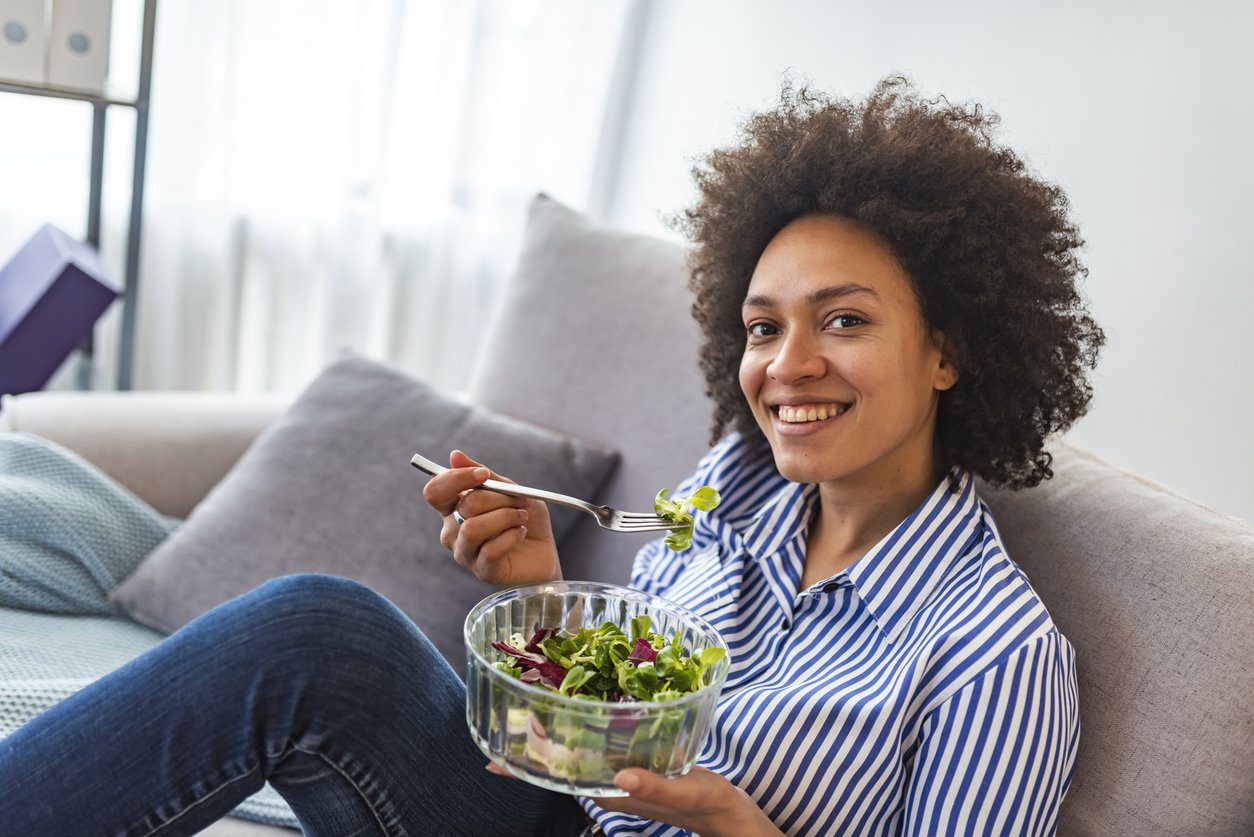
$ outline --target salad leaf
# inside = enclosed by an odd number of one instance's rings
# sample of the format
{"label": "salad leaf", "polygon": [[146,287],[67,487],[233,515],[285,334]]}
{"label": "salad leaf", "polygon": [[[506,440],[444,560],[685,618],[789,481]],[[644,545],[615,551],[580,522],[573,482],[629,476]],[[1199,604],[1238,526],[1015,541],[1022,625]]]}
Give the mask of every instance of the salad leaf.
{"label": "salad leaf", "polygon": [[651,617],[647,614],[642,614],[632,618],[630,622],[631,628],[631,637],[634,640],[647,635],[651,626]]}
{"label": "salad leaf", "polygon": [[570,669],[558,690],[561,694],[573,695],[588,682],[597,676],[598,672],[594,669],[586,669],[580,665],[576,665]]}
{"label": "salad leaf", "polygon": [[494,641],[491,646],[514,658],[513,666],[523,670],[519,677],[524,680],[529,680],[527,674],[531,671],[536,671],[540,682],[557,690],[565,679],[568,673],[565,668],[541,654],[525,651],[503,641]]}
{"label": "salad leaf", "polygon": [[638,664],[642,662],[655,662],[659,653],[653,648],[648,639],[642,636],[636,640],[636,644],[628,660]]}
{"label": "salad leaf", "polygon": [[709,512],[721,502],[721,497],[716,489],[710,486],[703,486],[686,498],[667,499],[669,488],[664,488],[659,491],[654,500],[655,513],[667,521],[679,524],[683,527],[672,531],[665,540],[665,544],[674,551],[681,551],[690,548],[695,522],[691,509]]}

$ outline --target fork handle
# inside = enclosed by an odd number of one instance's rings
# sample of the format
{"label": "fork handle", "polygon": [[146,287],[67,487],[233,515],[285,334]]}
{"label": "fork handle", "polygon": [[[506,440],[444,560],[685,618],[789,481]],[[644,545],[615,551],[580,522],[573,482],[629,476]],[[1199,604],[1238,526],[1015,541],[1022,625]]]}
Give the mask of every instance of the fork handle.
{"label": "fork handle", "polygon": [[[577,498],[555,492],[489,479],[477,487],[508,495],[530,498],[565,506],[598,516],[598,510],[602,508]],[[434,476],[450,470],[418,454],[414,454],[411,460],[411,465],[428,474]]]}

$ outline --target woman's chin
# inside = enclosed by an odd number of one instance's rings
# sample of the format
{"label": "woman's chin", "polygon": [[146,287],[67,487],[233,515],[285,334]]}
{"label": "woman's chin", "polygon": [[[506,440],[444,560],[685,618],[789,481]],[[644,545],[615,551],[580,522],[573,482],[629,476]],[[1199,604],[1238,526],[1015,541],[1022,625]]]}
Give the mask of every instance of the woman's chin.
{"label": "woman's chin", "polygon": [[826,465],[814,458],[791,455],[783,455],[775,454],[774,459],[777,471],[787,480],[797,483],[819,483],[833,478],[835,469],[829,464]]}

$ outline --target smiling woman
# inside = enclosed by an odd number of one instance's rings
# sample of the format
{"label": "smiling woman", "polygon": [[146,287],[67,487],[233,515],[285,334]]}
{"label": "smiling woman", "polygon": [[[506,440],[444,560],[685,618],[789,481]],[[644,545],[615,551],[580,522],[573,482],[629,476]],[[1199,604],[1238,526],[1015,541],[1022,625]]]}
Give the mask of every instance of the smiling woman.
{"label": "smiling woman", "polygon": [[[878,251],[877,269],[904,276],[925,326],[944,335],[943,353],[958,377],[937,401],[937,435],[945,465],[960,465],[996,485],[1028,488],[1051,475],[1044,441],[1082,416],[1092,395],[1086,371],[1094,366],[1105,336],[1084,307],[1077,283],[1086,273],[1076,254],[1084,242],[1067,215],[1068,201],[1061,189],[1033,177],[1016,154],[992,140],[999,119],[980,108],[921,100],[903,79],[888,79],[866,101],[832,100],[815,91],[785,89],[778,109],[757,115],[746,124],[744,143],[711,153],[695,173],[701,200],[676,222],[697,244],[693,275],[694,312],[705,334],[700,363],[718,410],[712,440],[729,427],[762,441],[759,421],[735,384],[746,342],[740,310],[769,243],[797,217],[826,214],[857,222],[867,247]],[[832,282],[864,279],[859,273]]]}
{"label": "smiling woman", "polygon": [[798,483],[840,480],[850,491],[862,493],[883,482],[891,470],[926,494],[941,476],[932,447],[938,393],[953,386],[956,374],[943,355],[938,335],[928,334],[909,280],[885,244],[864,228],[836,216],[806,216],[790,223],[767,245],[752,276],[743,310],[748,338],[739,371],[741,388],[759,426],[771,446],[780,474]]}

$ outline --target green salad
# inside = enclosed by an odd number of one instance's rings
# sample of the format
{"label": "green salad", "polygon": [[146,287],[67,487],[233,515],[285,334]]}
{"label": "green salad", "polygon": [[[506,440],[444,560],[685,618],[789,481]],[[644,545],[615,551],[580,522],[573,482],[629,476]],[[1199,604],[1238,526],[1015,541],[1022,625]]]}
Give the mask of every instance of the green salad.
{"label": "green salad", "polygon": [[[652,704],[695,693],[712,682],[715,668],[726,655],[725,647],[711,647],[691,651],[680,644],[678,630],[670,639],[652,631],[648,614],[631,619],[629,635],[612,622],[571,632],[554,627],[539,628],[529,639],[515,633],[508,642],[494,641],[491,646],[505,655],[495,666],[512,677],[546,688],[555,698],[531,697],[524,706],[506,706],[503,718],[494,715],[490,734],[513,764],[529,771],[541,771],[547,779],[585,787],[590,783],[611,786],[616,772],[626,767],[643,767],[664,773],[675,768],[700,741],[692,738],[692,731],[708,705],[700,701],[658,706]],[[557,699],[556,695],[579,700],[577,706]]]}
{"label": "green salad", "polygon": [[726,655],[725,648],[713,647],[691,653],[680,645],[678,632],[670,639],[651,631],[651,619],[647,614],[631,619],[631,636],[626,635],[615,623],[607,622],[596,628],[584,627],[571,634],[555,628],[541,628],[527,641],[520,635],[511,636],[512,642],[494,641],[491,645],[507,657],[496,663],[497,668],[523,681],[538,684],[565,696],[611,702],[668,700],[696,691],[706,683],[705,673]]}
{"label": "green salad", "polygon": [[659,491],[654,500],[655,513],[666,520],[681,525],[681,528],[675,529],[665,540],[666,545],[673,550],[680,551],[687,549],[691,544],[695,523],[692,510],[711,511],[720,503],[721,497],[716,489],[710,486],[703,486],[686,498],[667,499],[669,489],[665,488]]}

